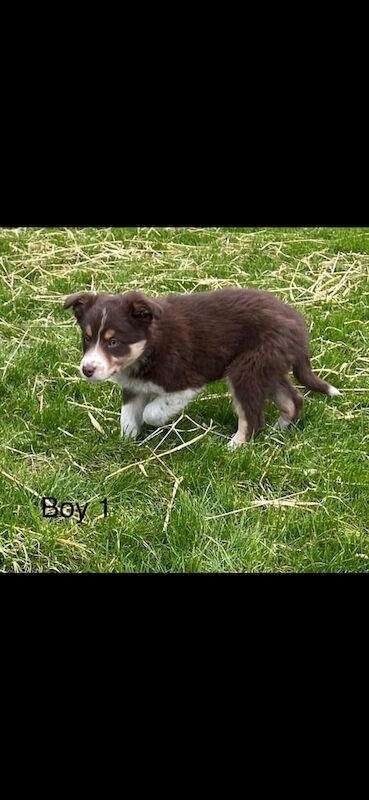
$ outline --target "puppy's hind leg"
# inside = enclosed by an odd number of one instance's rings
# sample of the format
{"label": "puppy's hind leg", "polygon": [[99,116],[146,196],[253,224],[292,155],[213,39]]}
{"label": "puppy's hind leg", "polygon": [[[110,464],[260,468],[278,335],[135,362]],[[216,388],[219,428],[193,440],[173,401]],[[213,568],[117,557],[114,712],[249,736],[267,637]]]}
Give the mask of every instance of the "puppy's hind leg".
{"label": "puppy's hind leg", "polygon": [[238,430],[228,443],[228,449],[233,450],[245,443],[264,426],[264,413],[265,397],[262,389],[262,385],[256,379],[252,381],[252,375],[250,372],[246,379],[245,375],[237,370],[234,373],[230,370],[228,375],[234,402],[235,409],[238,416]]}
{"label": "puppy's hind leg", "polygon": [[248,441],[249,437],[249,425],[244,411],[241,405],[237,400],[234,400],[234,405],[236,412],[238,416],[238,427],[237,431],[228,443],[227,447],[230,450],[234,450],[240,446]]}
{"label": "puppy's hind leg", "polygon": [[301,417],[303,406],[303,398],[301,395],[290,382],[287,376],[278,383],[272,396],[275,403],[280,411],[280,415],[274,427],[282,430],[288,428],[292,422],[296,422]]}

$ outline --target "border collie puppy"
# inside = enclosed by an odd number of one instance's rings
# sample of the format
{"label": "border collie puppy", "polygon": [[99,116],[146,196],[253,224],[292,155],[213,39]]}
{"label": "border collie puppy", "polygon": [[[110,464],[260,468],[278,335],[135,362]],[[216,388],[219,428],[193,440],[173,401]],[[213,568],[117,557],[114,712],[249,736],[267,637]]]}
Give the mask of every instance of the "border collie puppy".
{"label": "border collie puppy", "polygon": [[302,317],[270,292],[251,289],[228,288],[223,290],[186,294],[179,294],[153,299],[135,291],[115,295],[85,292],[71,295],[65,299],[64,308],[72,307],[82,331],[83,355],[80,367],[82,375],[92,382],[113,381],[122,388],[121,435],[137,438],[143,422],[160,427],[178,413],[210,382],[228,379],[238,418],[238,429],[228,445],[232,449],[248,441],[264,425],[264,405],[271,398],[280,410],[279,428],[286,428],[300,417],[304,399],[289,380],[288,374],[291,370],[299,382],[309,389],[329,395],[338,395],[339,391],[315,375],[311,370],[308,332]]}

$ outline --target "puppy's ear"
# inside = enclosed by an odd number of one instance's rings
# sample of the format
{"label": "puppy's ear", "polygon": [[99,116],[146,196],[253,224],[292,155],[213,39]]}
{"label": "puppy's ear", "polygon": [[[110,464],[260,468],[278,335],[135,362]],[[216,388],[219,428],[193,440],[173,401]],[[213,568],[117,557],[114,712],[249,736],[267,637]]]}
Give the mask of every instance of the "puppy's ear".
{"label": "puppy's ear", "polygon": [[160,304],[151,299],[137,293],[134,296],[126,298],[128,302],[128,312],[130,317],[134,320],[145,322],[149,322],[156,318],[156,319],[160,317],[162,310]]}
{"label": "puppy's ear", "polygon": [[82,293],[73,294],[67,297],[62,308],[67,309],[72,306],[77,320],[81,319],[87,308],[90,308],[95,301],[97,296],[95,293],[89,292],[80,292]]}

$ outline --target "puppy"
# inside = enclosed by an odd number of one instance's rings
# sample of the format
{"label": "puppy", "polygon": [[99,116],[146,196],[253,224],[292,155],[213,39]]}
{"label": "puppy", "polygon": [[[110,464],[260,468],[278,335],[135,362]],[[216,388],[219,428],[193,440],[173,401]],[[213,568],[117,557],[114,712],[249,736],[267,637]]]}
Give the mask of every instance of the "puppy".
{"label": "puppy", "polygon": [[247,442],[264,425],[264,407],[267,400],[272,398],[280,412],[277,425],[284,430],[301,416],[304,399],[290,382],[288,374],[291,370],[299,382],[309,389],[329,395],[338,395],[340,391],[319,378],[311,371],[308,333],[303,319],[296,311],[269,292],[251,289],[228,289],[153,299],[135,291],[115,295],[84,292],[67,296],[64,309],[72,308],[82,331],[83,355],[80,367],[82,375],[92,382],[113,381],[122,387],[121,435],[137,438],[143,422],[153,426],[161,426],[178,413],[210,382],[228,378],[238,418],[238,429],[229,443],[231,450]]}

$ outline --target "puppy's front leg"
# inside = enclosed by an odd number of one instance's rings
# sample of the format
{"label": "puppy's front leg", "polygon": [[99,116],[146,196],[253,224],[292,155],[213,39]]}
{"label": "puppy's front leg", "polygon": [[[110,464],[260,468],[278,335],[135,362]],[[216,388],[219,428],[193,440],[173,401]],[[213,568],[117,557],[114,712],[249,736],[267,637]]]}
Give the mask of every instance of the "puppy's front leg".
{"label": "puppy's front leg", "polygon": [[136,439],[140,432],[143,420],[143,412],[145,407],[149,400],[148,396],[144,394],[135,394],[125,389],[122,392],[122,400],[123,402],[121,410],[121,436],[128,437]]}
{"label": "puppy's front leg", "polygon": [[198,394],[201,389],[187,389],[179,392],[165,394],[157,397],[146,405],[143,412],[143,421],[146,423],[155,427],[160,427],[164,425],[175,415],[184,409],[187,404]]}

